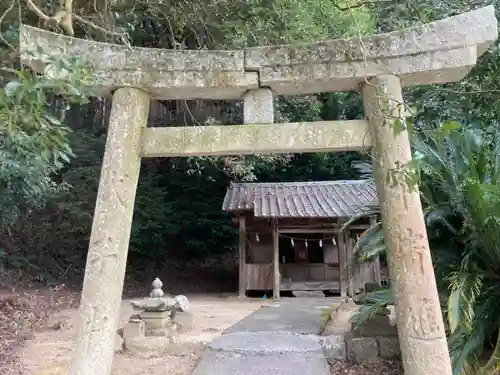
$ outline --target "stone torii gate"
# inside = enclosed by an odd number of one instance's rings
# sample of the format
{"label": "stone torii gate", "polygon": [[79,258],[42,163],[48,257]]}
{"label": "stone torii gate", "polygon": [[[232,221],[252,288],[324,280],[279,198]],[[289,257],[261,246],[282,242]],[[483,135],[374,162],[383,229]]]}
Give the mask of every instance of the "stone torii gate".
{"label": "stone torii gate", "polygon": [[[359,39],[337,40],[294,46],[272,46],[230,51],[204,51],[133,48],[72,38],[26,26],[21,31],[22,61],[40,72],[44,72],[39,50],[54,56],[83,57],[89,60],[96,78],[95,95],[113,95],[113,102],[88,254],[80,311],[81,318],[76,345],[69,371],[69,375],[108,375],[111,371],[135,197],[142,157],[157,157],[363,150],[371,148],[386,241],[390,251],[390,267],[405,375],[452,375],[449,355],[419,194],[400,183],[393,186],[386,183],[386,175],[393,169],[411,160],[408,134],[404,131],[395,136],[392,127],[393,122],[404,120],[402,87],[421,84],[437,84],[456,81],[464,77],[497,38],[497,23],[493,7],[489,6],[450,18],[405,30]],[[367,120],[274,124],[274,95],[362,90]],[[150,100],[233,99],[244,99],[244,125],[146,128]],[[279,274],[278,261],[274,261],[274,273]]]}

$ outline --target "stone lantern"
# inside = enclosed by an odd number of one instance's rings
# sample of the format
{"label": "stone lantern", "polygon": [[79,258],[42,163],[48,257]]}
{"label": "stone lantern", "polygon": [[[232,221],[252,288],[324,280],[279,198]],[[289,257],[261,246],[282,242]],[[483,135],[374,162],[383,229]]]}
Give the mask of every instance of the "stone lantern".
{"label": "stone lantern", "polygon": [[187,313],[189,306],[189,302],[186,296],[180,295],[173,297],[169,294],[165,294],[162,289],[163,284],[158,277],[152,283],[152,290],[147,298],[137,301],[131,301],[131,305],[137,313],[133,315],[125,325],[123,329],[123,336],[125,349],[135,354],[141,354],[160,355],[166,351],[171,344],[178,341],[178,334],[191,328],[192,322],[192,316]]}

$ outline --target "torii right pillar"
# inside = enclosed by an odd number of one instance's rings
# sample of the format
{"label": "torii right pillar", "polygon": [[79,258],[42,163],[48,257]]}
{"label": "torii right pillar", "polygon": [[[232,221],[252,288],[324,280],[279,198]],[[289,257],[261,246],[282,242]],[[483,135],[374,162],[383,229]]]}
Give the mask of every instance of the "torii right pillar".
{"label": "torii right pillar", "polygon": [[405,375],[452,375],[452,370],[440,304],[418,188],[412,188],[400,179],[387,183],[387,176],[395,169],[411,161],[411,152],[409,138],[407,131],[394,132],[396,122],[405,122],[405,113],[400,79],[393,75],[382,75],[367,81],[362,88],[366,117],[369,122],[373,145],[372,155],[382,219],[385,241],[389,251],[389,273],[391,278],[400,343]]}

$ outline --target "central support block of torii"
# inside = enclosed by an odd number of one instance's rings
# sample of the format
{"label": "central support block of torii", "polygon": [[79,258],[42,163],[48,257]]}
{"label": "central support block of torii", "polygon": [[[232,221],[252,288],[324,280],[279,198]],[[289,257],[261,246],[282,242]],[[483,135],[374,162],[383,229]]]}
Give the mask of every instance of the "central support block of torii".
{"label": "central support block of torii", "polygon": [[[400,182],[389,187],[384,176],[399,163],[406,163],[412,158],[407,134],[403,132],[394,137],[393,124],[404,117],[401,89],[406,86],[452,82],[464,77],[498,37],[494,7],[488,6],[457,16],[404,30],[367,37],[296,45],[261,47],[235,51],[198,51],[133,48],[67,37],[23,25],[20,37],[22,62],[43,74],[47,55],[87,59],[95,80],[91,86],[97,96],[113,94],[113,104],[90,243],[81,304],[77,344],[70,367],[69,375],[110,375],[135,195],[141,157],[166,156],[226,155],[356,150],[373,147],[374,165],[385,236],[390,253],[390,274],[393,280],[398,330],[406,375],[451,375],[451,366],[419,195]],[[361,87],[368,121],[301,124],[273,124],[273,95],[357,90]],[[157,129],[145,128],[149,99],[239,99],[244,98],[244,126]],[[279,288],[279,271],[274,260],[275,288]]]}

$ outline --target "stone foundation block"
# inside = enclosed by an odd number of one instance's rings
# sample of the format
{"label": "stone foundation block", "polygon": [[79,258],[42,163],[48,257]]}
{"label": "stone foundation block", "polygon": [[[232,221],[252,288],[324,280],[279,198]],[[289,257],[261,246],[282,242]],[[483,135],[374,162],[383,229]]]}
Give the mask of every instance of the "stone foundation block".
{"label": "stone foundation block", "polygon": [[364,292],[366,293],[370,293],[377,290],[381,288],[381,287],[378,283],[370,282],[369,283],[365,283],[364,288]]}
{"label": "stone foundation block", "polygon": [[134,314],[130,316],[129,321],[138,320],[142,319],[140,318],[140,314]]}
{"label": "stone foundation block", "polygon": [[400,346],[398,337],[377,337],[376,339],[379,345],[380,357],[390,359],[392,358],[399,357],[401,354]]}
{"label": "stone foundation block", "polygon": [[331,335],[323,338],[321,342],[325,356],[329,360],[335,359],[339,359],[346,360],[346,346],[345,339],[343,335]]}
{"label": "stone foundation block", "polygon": [[136,321],[129,322],[124,325],[123,330],[123,338],[126,339],[134,337],[140,337],[145,336],[145,323],[142,321],[134,320]]}
{"label": "stone foundation block", "polygon": [[292,291],[292,294],[296,297],[304,297],[321,298],[325,297],[324,293],[321,291]]}
{"label": "stone foundation block", "polygon": [[172,339],[169,337],[147,336],[143,337],[136,337],[125,340],[125,351],[133,355],[143,358],[160,357],[168,353],[170,348],[172,344]]}
{"label": "stone foundation block", "polygon": [[141,319],[145,320],[146,319],[169,319],[171,315],[171,311],[145,311],[139,314],[140,318]]}
{"label": "stone foundation block", "polygon": [[177,328],[174,324],[170,326],[161,328],[151,329],[147,329],[146,332],[146,336],[153,336],[170,337],[175,338],[178,334]]}
{"label": "stone foundation block", "polygon": [[166,318],[162,319],[143,319],[144,322],[146,326],[147,331],[155,329],[159,329],[171,326],[172,322],[170,318]]}
{"label": "stone foundation block", "polygon": [[375,338],[367,337],[350,337],[346,338],[346,342],[348,359],[356,363],[363,363],[363,362],[376,359],[379,355],[379,350],[377,341]]}
{"label": "stone foundation block", "polygon": [[352,323],[352,333],[354,337],[376,337],[380,336],[397,337],[398,333],[397,326],[391,324],[390,318],[387,314],[382,316],[378,315],[372,319],[368,321],[359,328],[355,328],[355,323]]}

